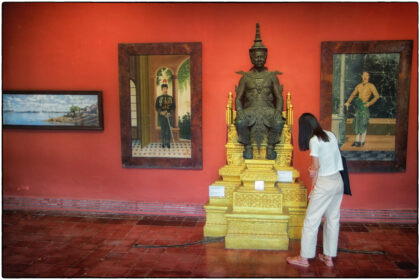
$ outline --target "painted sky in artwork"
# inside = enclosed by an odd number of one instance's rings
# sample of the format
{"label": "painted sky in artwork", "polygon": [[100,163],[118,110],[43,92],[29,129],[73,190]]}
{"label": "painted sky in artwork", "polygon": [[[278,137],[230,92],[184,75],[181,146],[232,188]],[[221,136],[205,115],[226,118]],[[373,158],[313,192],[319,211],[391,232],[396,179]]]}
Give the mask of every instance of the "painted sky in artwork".
{"label": "painted sky in artwork", "polygon": [[47,112],[69,112],[72,105],[82,108],[96,104],[97,104],[98,98],[96,95],[56,95],[38,94],[34,95],[30,94],[3,94],[3,110],[5,111],[26,112],[30,111]]}

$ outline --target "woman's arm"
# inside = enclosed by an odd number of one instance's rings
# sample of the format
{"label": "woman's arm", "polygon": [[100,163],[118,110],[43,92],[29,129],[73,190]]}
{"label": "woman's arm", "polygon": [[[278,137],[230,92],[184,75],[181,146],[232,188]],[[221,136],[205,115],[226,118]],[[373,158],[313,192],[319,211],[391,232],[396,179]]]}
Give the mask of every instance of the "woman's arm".
{"label": "woman's arm", "polygon": [[309,168],[310,177],[312,178],[312,186],[314,186],[317,180],[319,167],[319,161],[318,157],[311,156],[311,158],[312,162],[310,167]]}

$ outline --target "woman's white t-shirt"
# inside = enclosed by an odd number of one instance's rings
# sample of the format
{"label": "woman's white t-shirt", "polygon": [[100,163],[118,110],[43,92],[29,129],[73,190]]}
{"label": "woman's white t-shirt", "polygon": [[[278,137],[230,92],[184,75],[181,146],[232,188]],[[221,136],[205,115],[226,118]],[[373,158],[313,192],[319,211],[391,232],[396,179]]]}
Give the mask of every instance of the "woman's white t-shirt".
{"label": "woman's white t-shirt", "polygon": [[329,142],[325,142],[321,139],[314,135],[310,140],[309,144],[310,152],[310,156],[317,157],[319,161],[319,165],[318,176],[328,176],[336,173],[343,170],[343,166],[341,156],[336,138],[332,132],[324,130],[329,138]]}

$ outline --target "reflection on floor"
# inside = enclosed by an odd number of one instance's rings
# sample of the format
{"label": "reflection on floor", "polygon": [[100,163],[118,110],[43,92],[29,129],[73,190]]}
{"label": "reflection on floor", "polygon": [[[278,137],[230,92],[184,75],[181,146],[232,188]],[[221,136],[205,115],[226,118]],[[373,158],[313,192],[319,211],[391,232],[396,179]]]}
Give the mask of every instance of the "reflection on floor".
{"label": "reflection on floor", "polygon": [[141,148],[140,140],[133,140],[132,145],[132,157],[152,157],[175,158],[191,158],[191,141],[186,141],[171,143],[171,148],[162,148],[161,143],[150,143],[145,148]]}
{"label": "reflection on floor", "polygon": [[[241,250],[224,249],[224,242],[217,242],[170,248],[135,248],[133,244],[150,244],[157,245],[186,243],[203,239],[205,217],[156,216],[72,213],[16,211],[3,211],[3,246],[2,277],[376,277],[418,277],[418,245],[417,224],[353,223],[341,223],[339,242],[339,248],[371,252],[384,250],[385,254],[371,254],[339,252],[333,268],[328,268],[318,260],[310,260],[310,268],[301,268],[286,264],[286,257],[299,254],[300,243],[296,240],[290,241],[289,251]],[[317,242],[322,243],[322,229]]]}

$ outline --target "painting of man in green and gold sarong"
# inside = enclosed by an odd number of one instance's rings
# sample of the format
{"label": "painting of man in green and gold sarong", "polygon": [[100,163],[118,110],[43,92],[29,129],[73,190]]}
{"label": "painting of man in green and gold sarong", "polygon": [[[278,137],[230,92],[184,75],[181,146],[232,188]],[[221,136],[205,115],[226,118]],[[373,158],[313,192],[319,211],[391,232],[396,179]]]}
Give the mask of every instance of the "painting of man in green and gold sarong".
{"label": "painting of man in green and gold sarong", "polygon": [[331,129],[337,138],[341,149],[350,160],[366,160],[367,156],[371,160],[393,160],[395,153],[396,121],[398,81],[400,58],[398,53],[370,53],[366,54],[333,54],[333,69]]}
{"label": "painting of man in green and gold sarong", "polygon": [[344,105],[348,108],[351,102],[354,100],[355,111],[355,115],[353,123],[354,130],[356,134],[356,138],[352,145],[353,146],[359,147],[364,145],[368,127],[370,114],[369,107],[375,103],[379,98],[379,94],[374,84],[369,82],[369,73],[365,70],[362,75],[362,82],[356,86],[354,90],[347,101]]}

